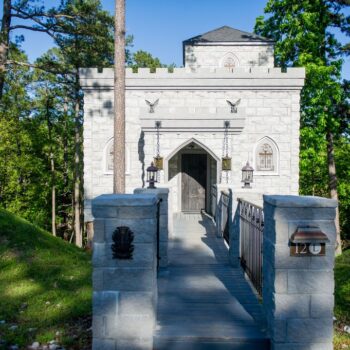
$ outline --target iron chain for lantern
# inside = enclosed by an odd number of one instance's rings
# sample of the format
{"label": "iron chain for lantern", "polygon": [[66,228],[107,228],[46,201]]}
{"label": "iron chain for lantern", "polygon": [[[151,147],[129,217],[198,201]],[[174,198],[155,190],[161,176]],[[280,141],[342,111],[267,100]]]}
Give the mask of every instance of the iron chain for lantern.
{"label": "iron chain for lantern", "polygon": [[158,169],[159,170],[163,170],[163,157],[160,156],[160,133],[161,123],[160,121],[156,121],[155,126],[156,126],[157,138],[157,154],[155,158],[154,156],[154,161],[155,165]]}
{"label": "iron chain for lantern", "polygon": [[229,131],[230,123],[229,121],[225,121],[224,124],[225,129],[224,132],[224,145],[222,161],[222,170],[225,171],[230,171],[231,169],[231,157],[228,156],[228,148],[229,150],[228,143]]}

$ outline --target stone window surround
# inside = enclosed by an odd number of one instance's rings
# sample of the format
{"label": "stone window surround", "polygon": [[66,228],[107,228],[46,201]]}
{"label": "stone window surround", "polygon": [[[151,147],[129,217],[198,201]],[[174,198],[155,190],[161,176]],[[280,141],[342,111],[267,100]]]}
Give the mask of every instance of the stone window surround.
{"label": "stone window surround", "polygon": [[219,64],[219,67],[226,68],[226,63],[228,59],[232,59],[234,62],[234,69],[240,66],[240,62],[236,55],[232,52],[227,52],[222,58]]}
{"label": "stone window surround", "polygon": [[[280,160],[279,153],[279,149],[276,142],[270,137],[269,136],[265,136],[261,138],[260,138],[255,144],[253,152],[253,167],[255,171],[253,176],[279,176],[280,171],[280,167],[279,160]],[[259,170],[257,169],[258,159],[259,154],[258,153],[261,146],[266,143],[272,148],[273,152],[273,158],[275,170],[270,171],[264,170]]]}
{"label": "stone window surround", "polygon": [[[106,143],[103,150],[102,164],[103,174],[106,175],[113,175],[113,171],[109,170],[108,171],[108,166],[107,161],[110,151],[110,147],[113,146],[113,139],[115,138],[111,137]],[[129,176],[131,175],[130,162],[130,150],[128,144],[126,144],[125,147],[125,175]]]}

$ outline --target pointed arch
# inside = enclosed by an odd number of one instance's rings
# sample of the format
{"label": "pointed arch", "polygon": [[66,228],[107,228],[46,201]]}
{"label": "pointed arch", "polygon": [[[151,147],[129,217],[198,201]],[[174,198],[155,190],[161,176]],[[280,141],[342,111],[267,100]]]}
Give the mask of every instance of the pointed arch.
{"label": "pointed arch", "polygon": [[230,52],[224,55],[220,62],[220,67],[230,69],[228,70],[232,70],[240,66],[240,63],[237,57],[234,53]]}
{"label": "pointed arch", "polygon": [[259,140],[255,145],[254,150],[254,167],[257,175],[278,175],[279,171],[279,149],[277,144],[271,137],[265,136]]}
{"label": "pointed arch", "polygon": [[[102,165],[103,173],[107,175],[112,175],[113,173],[113,148],[114,144],[113,142],[114,138],[112,136],[106,143],[103,150]],[[127,175],[130,174],[130,150],[128,146],[129,145],[126,145],[125,150],[125,172]]]}
{"label": "pointed arch", "polygon": [[169,154],[166,156],[165,160],[168,161],[181,150],[192,143],[194,143],[200,147],[213,157],[217,162],[220,162],[220,158],[209,148],[201,142],[194,138],[191,138],[180,145]]}

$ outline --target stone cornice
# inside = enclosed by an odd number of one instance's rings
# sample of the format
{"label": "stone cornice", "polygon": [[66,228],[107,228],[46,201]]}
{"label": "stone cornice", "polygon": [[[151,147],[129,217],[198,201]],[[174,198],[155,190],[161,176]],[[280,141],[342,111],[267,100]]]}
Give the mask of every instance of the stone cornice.
{"label": "stone cornice", "polygon": [[[211,91],[226,90],[301,90],[304,85],[305,73],[305,68],[290,68],[285,72],[281,72],[281,68],[253,67],[251,68],[238,68],[231,72],[224,68],[212,69],[200,69],[192,71],[185,68],[175,68],[174,72],[170,73],[167,68],[159,68],[155,73],[151,73],[149,69],[139,69],[138,73],[133,73],[131,69],[126,69],[126,90],[207,90]],[[113,68],[104,69],[99,73],[97,69],[91,68],[80,69],[80,81],[82,88],[88,90],[113,89]]]}

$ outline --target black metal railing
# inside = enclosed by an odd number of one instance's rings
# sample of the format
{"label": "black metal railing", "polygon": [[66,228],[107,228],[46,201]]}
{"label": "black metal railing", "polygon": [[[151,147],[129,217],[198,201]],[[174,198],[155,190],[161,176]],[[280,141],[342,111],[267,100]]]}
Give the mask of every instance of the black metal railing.
{"label": "black metal railing", "polygon": [[211,188],[211,214],[215,221],[216,216],[217,202],[217,189],[216,185],[212,185]]}
{"label": "black metal railing", "polygon": [[157,222],[156,231],[157,245],[156,243],[157,251],[156,253],[157,257],[157,269],[159,269],[161,256],[160,255],[160,207],[162,200],[163,199],[159,199],[157,202],[157,209],[156,216]]}
{"label": "black metal railing", "polygon": [[225,240],[229,245],[229,231],[230,217],[229,213],[230,207],[230,193],[223,191],[221,191],[221,197],[220,201],[221,207],[221,229]]}
{"label": "black metal railing", "polygon": [[239,199],[240,229],[240,257],[241,265],[259,294],[262,295],[262,262],[263,246],[262,248],[263,239],[264,217],[263,208],[242,199]]}

